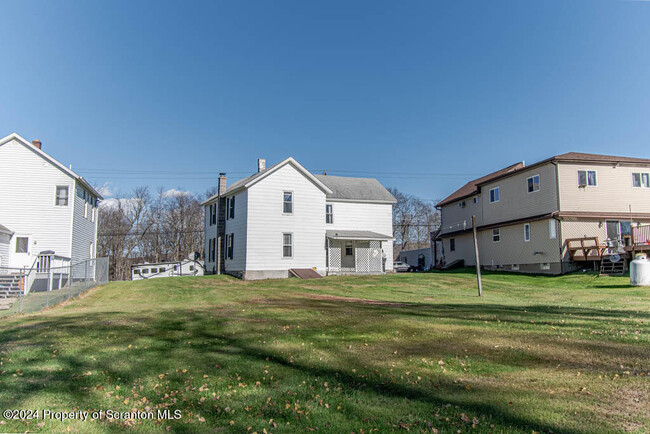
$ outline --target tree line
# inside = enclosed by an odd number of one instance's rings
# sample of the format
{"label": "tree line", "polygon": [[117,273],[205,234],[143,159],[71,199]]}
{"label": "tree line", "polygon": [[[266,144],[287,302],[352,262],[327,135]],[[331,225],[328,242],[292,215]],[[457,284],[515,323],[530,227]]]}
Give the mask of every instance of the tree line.
{"label": "tree line", "polygon": [[137,187],[130,194],[103,201],[99,209],[98,256],[109,256],[111,280],[130,280],[131,265],[144,262],[160,262],[177,261],[185,259],[194,252],[203,253],[203,210],[200,204],[205,196],[195,196],[188,192],[172,190],[164,191],[161,187],[153,195],[147,187]]}

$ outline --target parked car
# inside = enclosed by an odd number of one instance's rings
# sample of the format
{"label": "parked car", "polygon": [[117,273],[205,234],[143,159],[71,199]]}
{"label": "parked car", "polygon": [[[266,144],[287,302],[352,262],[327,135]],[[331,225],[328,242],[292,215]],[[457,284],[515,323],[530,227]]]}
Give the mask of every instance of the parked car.
{"label": "parked car", "polygon": [[407,272],[411,269],[410,265],[404,262],[398,261],[394,261],[393,266],[394,271],[399,272]]}

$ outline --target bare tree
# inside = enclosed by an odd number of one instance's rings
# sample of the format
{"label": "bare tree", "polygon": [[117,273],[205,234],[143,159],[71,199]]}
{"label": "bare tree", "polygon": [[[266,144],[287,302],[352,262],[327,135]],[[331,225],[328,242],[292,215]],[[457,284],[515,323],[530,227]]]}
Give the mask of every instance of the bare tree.
{"label": "bare tree", "polygon": [[403,250],[427,247],[429,246],[430,232],[436,230],[440,224],[440,218],[439,213],[431,203],[420,199],[414,196],[403,193],[394,188],[388,188],[392,195],[397,199],[397,203],[393,207],[393,222],[395,242],[395,249],[396,253]]}
{"label": "bare tree", "polygon": [[99,254],[110,257],[112,280],[124,280],[130,278],[130,268],[132,264],[146,261],[151,262],[174,261],[185,259],[192,252],[201,252],[203,247],[203,210],[200,205],[201,199],[188,192],[159,189],[153,198],[146,187],[138,187],[131,194],[107,200],[100,208],[98,243]]}

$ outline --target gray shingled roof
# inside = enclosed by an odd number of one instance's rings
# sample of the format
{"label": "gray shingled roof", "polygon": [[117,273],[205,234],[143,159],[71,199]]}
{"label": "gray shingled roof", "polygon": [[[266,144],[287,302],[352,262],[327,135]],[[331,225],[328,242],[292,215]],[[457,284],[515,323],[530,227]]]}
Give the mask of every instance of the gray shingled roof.
{"label": "gray shingled roof", "polygon": [[393,196],[378,180],[371,178],[360,178],[344,177],[325,175],[314,175],[317,179],[328,187],[334,193],[326,195],[328,199],[358,200],[361,201],[377,201],[395,203],[396,199]]}
{"label": "gray shingled roof", "polygon": [[370,231],[350,230],[326,230],[326,236],[332,239],[365,240],[387,240],[394,238],[390,235],[385,235]]}
{"label": "gray shingled roof", "polygon": [[0,224],[0,232],[9,234],[13,234],[13,231],[10,230],[4,226]]}

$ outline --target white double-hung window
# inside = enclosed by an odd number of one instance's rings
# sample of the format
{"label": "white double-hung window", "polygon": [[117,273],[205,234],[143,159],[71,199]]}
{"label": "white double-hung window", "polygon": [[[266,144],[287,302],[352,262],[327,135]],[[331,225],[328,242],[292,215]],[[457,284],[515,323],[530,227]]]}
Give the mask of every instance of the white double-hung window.
{"label": "white double-hung window", "polygon": [[292,258],[293,256],[293,234],[291,233],[283,233],[283,250],[282,252],[283,258]]}
{"label": "white double-hung window", "polygon": [[289,191],[284,191],[283,194],[283,214],[292,214],[293,212],[293,193]]}
{"label": "white double-hung window", "polygon": [[68,186],[57,186],[56,188],[55,205],[58,206],[67,206],[68,204],[69,188]]}

